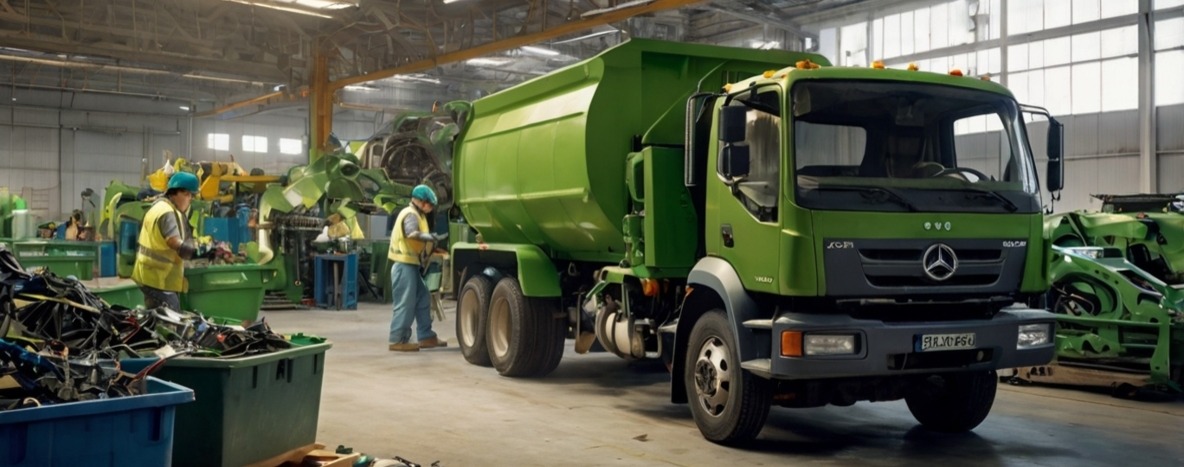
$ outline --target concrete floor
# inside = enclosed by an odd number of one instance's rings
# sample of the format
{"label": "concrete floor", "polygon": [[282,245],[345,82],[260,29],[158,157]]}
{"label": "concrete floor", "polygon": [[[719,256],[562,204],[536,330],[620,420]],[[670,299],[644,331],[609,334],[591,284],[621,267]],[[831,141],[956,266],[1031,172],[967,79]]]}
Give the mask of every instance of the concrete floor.
{"label": "concrete floor", "polygon": [[1050,466],[1179,465],[1184,457],[1184,401],[1153,403],[1129,401],[1081,390],[1001,385],[992,414],[976,431],[962,435],[939,435],[919,428],[903,402],[861,403],[845,408],[787,409],[774,407],[756,445],[747,450],[728,449],[702,439],[686,406],[669,403],[668,374],[660,363],[630,363],[607,354],[575,355],[570,343],[557,371],[542,379],[501,378],[493,369],[468,365],[456,347],[453,302],[446,302],[447,320],[434,327],[451,345],[410,354],[386,350],[390,305],[364,303],[357,311],[272,311],[263,313],[277,332],[308,332],[329,338],[335,346],[327,353],[317,441],[332,447],[341,443],[377,457],[399,456],[426,465],[438,460],[442,466],[525,465],[898,465],[928,462],[962,465],[1046,465]]}

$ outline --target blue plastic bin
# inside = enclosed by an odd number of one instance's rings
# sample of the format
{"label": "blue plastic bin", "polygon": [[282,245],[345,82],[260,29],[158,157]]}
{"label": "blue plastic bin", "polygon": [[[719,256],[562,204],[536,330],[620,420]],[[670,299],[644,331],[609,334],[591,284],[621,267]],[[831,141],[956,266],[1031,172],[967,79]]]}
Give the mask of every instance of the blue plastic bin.
{"label": "blue plastic bin", "polygon": [[[314,299],[318,307],[352,310],[357,308],[358,288],[357,278],[358,270],[358,259],[356,253],[341,255],[317,255],[314,260]],[[340,294],[340,298],[335,297],[335,288]],[[336,284],[334,271],[337,271]]]}
{"label": "blue plastic bin", "polygon": [[193,391],[180,385],[148,377],[148,394],[101,400],[67,403],[0,412],[0,465],[17,467],[84,466],[109,467],[136,466],[170,466],[172,461],[173,435],[176,406],[194,401]]}
{"label": "blue plastic bin", "polygon": [[101,242],[99,246],[99,277],[112,277],[116,276],[116,251],[114,242]]}

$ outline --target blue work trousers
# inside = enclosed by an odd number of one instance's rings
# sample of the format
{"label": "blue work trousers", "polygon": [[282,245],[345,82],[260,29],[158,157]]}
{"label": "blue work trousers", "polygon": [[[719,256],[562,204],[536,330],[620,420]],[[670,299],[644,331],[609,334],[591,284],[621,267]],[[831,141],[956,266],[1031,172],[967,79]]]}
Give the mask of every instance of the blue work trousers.
{"label": "blue work trousers", "polygon": [[405,343],[410,341],[412,322],[416,323],[416,336],[419,341],[436,337],[436,333],[431,329],[432,322],[430,306],[430,295],[417,265],[398,262],[394,262],[391,269],[393,315],[390,327],[389,343]]}

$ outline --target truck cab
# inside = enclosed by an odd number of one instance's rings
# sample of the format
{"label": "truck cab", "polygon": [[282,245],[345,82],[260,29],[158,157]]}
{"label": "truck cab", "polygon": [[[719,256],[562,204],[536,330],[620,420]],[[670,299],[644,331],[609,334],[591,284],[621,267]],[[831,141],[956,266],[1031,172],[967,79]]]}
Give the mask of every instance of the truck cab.
{"label": "truck cab", "polygon": [[[679,343],[672,347],[689,352],[674,358],[676,375],[681,371],[696,419],[708,421],[704,435],[721,442],[756,435],[743,432],[745,398],[720,398],[722,388],[750,390],[788,406],[802,407],[904,398],[921,423],[948,431],[965,431],[983,421],[993,399],[997,368],[1011,368],[1051,359],[1053,329],[1048,312],[1032,308],[1047,288],[1046,246],[1043,240],[1040,186],[1020,107],[1003,86],[981,79],[902,70],[822,68],[802,63],[728,86],[724,93],[700,98],[697,131],[710,133],[687,146],[706,171],[687,175],[693,190],[702,185],[705,254],[689,275],[690,293],[681,318],[697,324],[678,328]],[[1050,187],[1060,189],[1059,124],[1051,122]],[[713,321],[696,318],[701,313],[723,315],[730,329],[697,330]],[[728,372],[720,352],[734,352],[745,373]],[[734,347],[726,344],[728,332],[736,336]],[[742,409],[729,412],[728,403],[739,404]]]}

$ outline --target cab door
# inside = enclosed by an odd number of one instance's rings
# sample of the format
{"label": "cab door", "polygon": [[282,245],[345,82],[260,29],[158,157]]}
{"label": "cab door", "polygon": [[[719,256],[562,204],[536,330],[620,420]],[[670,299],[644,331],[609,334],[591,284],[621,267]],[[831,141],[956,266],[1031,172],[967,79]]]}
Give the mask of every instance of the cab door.
{"label": "cab door", "polygon": [[707,254],[725,259],[735,268],[747,290],[775,293],[780,252],[779,231],[780,206],[783,202],[781,187],[785,135],[781,109],[781,88],[776,85],[765,85],[740,93],[725,101],[718,110],[715,128],[717,149],[713,152],[715,176],[709,175],[705,233]]}

